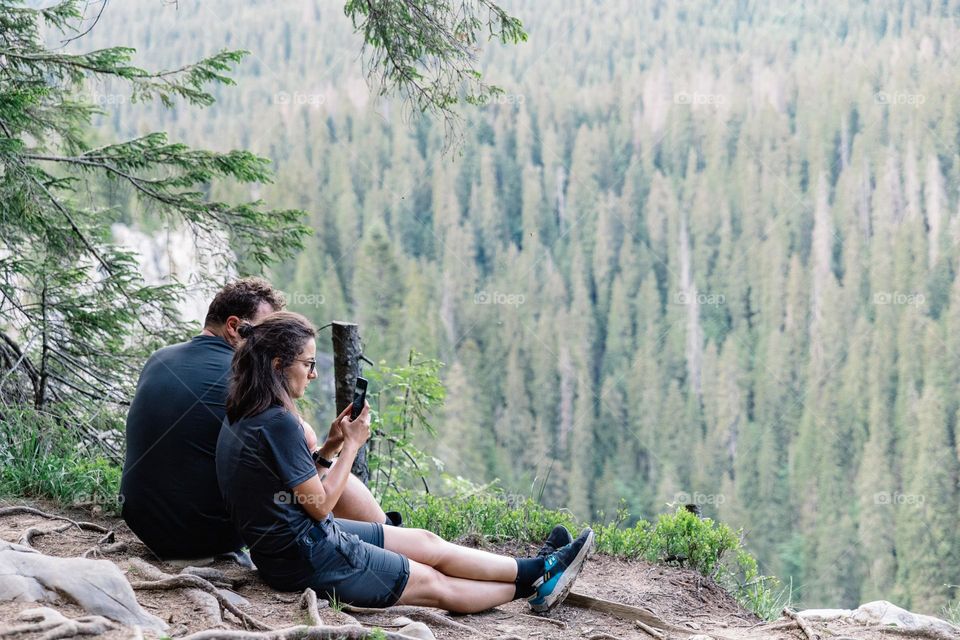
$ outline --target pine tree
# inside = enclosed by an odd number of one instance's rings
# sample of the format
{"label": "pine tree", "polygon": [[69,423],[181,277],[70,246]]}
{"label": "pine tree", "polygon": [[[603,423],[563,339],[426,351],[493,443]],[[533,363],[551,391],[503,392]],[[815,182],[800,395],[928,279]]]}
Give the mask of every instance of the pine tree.
{"label": "pine tree", "polygon": [[[886,597],[893,592],[897,569],[897,555],[895,551],[895,538],[894,514],[886,498],[896,493],[899,487],[899,472],[894,462],[893,449],[892,406],[895,394],[894,361],[895,356],[889,336],[893,329],[888,318],[878,318],[870,352],[869,366],[869,421],[870,429],[861,464],[857,483],[860,500],[859,537],[866,564],[864,581],[861,587],[861,599],[868,601]],[[886,315],[892,312],[888,306]]]}
{"label": "pine tree", "polygon": [[[5,302],[0,309],[0,359],[19,375],[3,379],[19,387],[2,393],[78,426],[111,455],[120,453],[95,434],[94,421],[117,428],[139,364],[152,349],[183,336],[186,328],[175,305],[184,291],[180,283],[145,284],[133,252],[113,241],[110,225],[120,217],[91,195],[100,184],[135,194],[137,205],[175,226],[186,226],[198,239],[197,246],[235,267],[241,254],[241,264],[256,270],[297,250],[308,230],[301,224],[302,210],[268,210],[259,202],[230,203],[206,197],[204,186],[224,179],[250,184],[270,182],[269,161],[246,151],[212,152],[169,141],[165,133],[153,132],[128,140],[92,145],[93,121],[101,109],[81,96],[87,82],[113,80],[137,101],[155,100],[168,107],[179,101],[197,107],[213,105],[212,85],[232,84],[227,74],[244,57],[242,52],[224,51],[174,70],[153,72],[132,65],[133,49],[110,46],[76,54],[46,46],[47,36],[61,37],[76,31],[83,18],[80,1],[66,0],[38,10],[10,2],[0,4],[4,71],[0,87],[0,218],[0,284]],[[215,274],[195,284],[211,286],[223,276]]]}
{"label": "pine tree", "polygon": [[936,356],[944,346],[939,327],[929,322],[924,337],[924,351],[931,370],[925,375],[923,392],[917,402],[916,417],[914,456],[908,460],[908,472],[904,477],[904,492],[893,501],[897,511],[900,534],[897,541],[898,563],[898,582],[906,598],[907,606],[924,611],[937,612],[948,603],[955,573],[957,554],[956,532],[958,524],[957,504],[958,494],[958,466],[952,445],[956,416],[947,415],[944,391],[945,373]]}
{"label": "pine tree", "polygon": [[358,251],[366,258],[358,266],[354,274],[352,289],[357,322],[360,326],[365,350],[372,361],[400,362],[404,348],[399,340],[401,311],[405,294],[404,275],[383,225],[376,223],[367,228]]}

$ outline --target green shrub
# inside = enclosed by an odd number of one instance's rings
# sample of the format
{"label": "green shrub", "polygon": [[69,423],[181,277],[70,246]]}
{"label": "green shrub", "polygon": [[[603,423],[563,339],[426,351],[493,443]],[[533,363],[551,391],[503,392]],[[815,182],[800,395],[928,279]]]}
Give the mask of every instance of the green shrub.
{"label": "green shrub", "polygon": [[76,432],[62,425],[54,415],[23,407],[6,406],[0,421],[0,495],[31,498],[49,499],[65,505],[87,506],[98,505],[108,512],[119,512],[118,496],[121,472],[120,466],[88,450]]}
{"label": "green shrub", "polygon": [[426,487],[426,479],[442,467],[442,463],[418,447],[414,441],[419,437],[433,438],[436,433],[430,421],[433,413],[442,406],[445,396],[445,389],[439,377],[441,362],[423,356],[415,351],[410,351],[406,366],[389,367],[382,363],[379,368],[368,373],[373,389],[369,396],[372,412],[372,436],[369,444],[368,463],[371,476],[369,485],[374,496],[382,500],[394,493],[414,490],[421,486]]}

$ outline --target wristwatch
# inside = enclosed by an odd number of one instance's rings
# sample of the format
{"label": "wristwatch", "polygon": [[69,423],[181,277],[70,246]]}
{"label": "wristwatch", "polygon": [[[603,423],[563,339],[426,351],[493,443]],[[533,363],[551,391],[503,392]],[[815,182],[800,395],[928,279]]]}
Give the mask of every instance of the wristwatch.
{"label": "wristwatch", "polygon": [[325,458],[321,455],[321,449],[318,448],[311,454],[314,462],[320,466],[328,469],[332,467],[333,463],[332,461]]}

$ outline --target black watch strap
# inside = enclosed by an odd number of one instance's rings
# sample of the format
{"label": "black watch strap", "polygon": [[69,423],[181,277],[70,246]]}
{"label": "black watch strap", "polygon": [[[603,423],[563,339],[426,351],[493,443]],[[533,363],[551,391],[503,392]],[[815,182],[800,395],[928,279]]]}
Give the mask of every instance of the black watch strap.
{"label": "black watch strap", "polygon": [[320,466],[328,469],[332,467],[333,462],[321,456],[321,450],[317,448],[312,454],[313,461]]}

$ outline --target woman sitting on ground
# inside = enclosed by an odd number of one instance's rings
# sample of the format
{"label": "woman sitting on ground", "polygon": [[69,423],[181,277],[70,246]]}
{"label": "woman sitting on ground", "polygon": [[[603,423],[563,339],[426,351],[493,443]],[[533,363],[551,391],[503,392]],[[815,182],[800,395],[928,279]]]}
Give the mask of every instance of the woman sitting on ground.
{"label": "woman sitting on ground", "polygon": [[511,558],[448,543],[429,531],[333,518],[331,510],[343,491],[356,454],[370,436],[370,412],[367,404],[355,421],[349,419],[349,406],[338,416],[330,432],[343,434],[343,445],[338,462],[329,470],[317,467],[306,444],[294,400],[303,397],[307,384],[315,378],[315,329],[301,314],[276,312],[257,325],[242,325],[240,335],[245,339],[234,355],[226,409],[228,425],[221,429],[216,452],[218,482],[228,510],[264,580],[276,590],[297,591],[310,587],[327,598],[362,607],[385,607],[397,604],[429,606],[465,613],[482,611],[518,598],[528,598],[534,611],[549,610],[564,599],[593,545],[593,532],[587,528],[577,539],[555,550],[548,547],[569,542],[570,534],[558,526],[543,553],[535,558]]}

